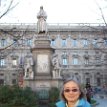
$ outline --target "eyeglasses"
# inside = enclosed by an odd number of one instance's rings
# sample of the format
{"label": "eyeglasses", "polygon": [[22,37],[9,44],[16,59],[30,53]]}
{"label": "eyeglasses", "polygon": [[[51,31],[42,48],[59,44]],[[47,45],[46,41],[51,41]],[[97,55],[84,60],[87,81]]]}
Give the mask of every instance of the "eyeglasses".
{"label": "eyeglasses", "polygon": [[64,92],[70,92],[70,91],[74,92],[78,92],[80,90],[78,89],[65,89]]}

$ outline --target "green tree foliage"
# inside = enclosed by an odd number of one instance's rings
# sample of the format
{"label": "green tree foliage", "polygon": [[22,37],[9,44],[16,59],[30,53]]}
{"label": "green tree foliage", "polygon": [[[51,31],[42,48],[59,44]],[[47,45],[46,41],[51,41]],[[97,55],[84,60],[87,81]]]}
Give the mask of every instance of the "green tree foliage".
{"label": "green tree foliage", "polygon": [[11,102],[11,99],[13,99],[12,92],[11,88],[8,86],[0,86],[0,103],[7,103]]}
{"label": "green tree foliage", "polygon": [[59,100],[59,89],[55,87],[52,87],[49,91],[49,106],[51,107],[55,107],[55,103]]}
{"label": "green tree foliage", "polygon": [[10,107],[37,107],[38,103],[37,105],[37,97],[35,92],[31,90],[32,89],[28,87],[24,88],[24,89],[17,86],[10,86],[12,87],[8,86],[0,86],[0,104],[7,104],[12,106]]}

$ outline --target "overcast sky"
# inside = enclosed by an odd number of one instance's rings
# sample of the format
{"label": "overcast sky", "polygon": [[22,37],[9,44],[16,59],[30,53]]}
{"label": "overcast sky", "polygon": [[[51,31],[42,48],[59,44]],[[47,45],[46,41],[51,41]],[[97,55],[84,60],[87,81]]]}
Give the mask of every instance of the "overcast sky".
{"label": "overcast sky", "polygon": [[[42,5],[44,9],[47,14],[47,23],[96,23],[103,22],[102,19],[100,10],[99,10],[97,5],[96,2],[99,4],[102,9],[105,19],[107,19],[107,0],[21,0],[20,1],[19,5],[16,7],[5,16],[1,19],[0,18],[0,23],[6,22],[7,23],[37,23],[37,13],[39,12],[40,8],[41,4]],[[19,1],[20,0],[15,0],[15,1]]]}

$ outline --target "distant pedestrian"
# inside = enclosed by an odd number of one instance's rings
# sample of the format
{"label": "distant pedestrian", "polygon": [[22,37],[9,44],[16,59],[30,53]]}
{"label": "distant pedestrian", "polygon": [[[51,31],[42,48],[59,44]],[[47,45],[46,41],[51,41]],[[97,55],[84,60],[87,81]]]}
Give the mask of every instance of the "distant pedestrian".
{"label": "distant pedestrian", "polygon": [[86,87],[86,98],[89,103],[91,103],[92,92],[92,88],[90,84],[91,83],[87,83],[85,89]]}

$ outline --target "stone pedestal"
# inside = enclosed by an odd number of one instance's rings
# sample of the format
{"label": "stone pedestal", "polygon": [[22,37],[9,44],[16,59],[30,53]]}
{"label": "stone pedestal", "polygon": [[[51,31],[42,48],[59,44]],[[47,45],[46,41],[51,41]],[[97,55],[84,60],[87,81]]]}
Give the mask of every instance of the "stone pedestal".
{"label": "stone pedestal", "polygon": [[35,41],[35,46],[32,50],[32,53],[35,65],[34,64],[34,69],[35,73],[34,71],[35,76],[34,77],[35,79],[40,77],[43,76],[43,78],[47,76],[49,76],[46,78],[50,78],[49,77],[51,78],[51,56],[53,54],[53,50],[50,46],[50,42],[46,34],[38,34],[38,36]]}
{"label": "stone pedestal", "polygon": [[47,35],[43,33],[42,34],[38,34],[38,35],[35,41],[35,46],[36,47],[32,48],[32,55],[34,63],[33,69],[34,73],[34,78],[32,79],[26,79],[25,82],[25,86],[29,86],[30,87],[34,90],[45,89],[50,89],[48,88],[53,87],[53,82],[54,84],[55,82],[54,87],[59,87],[59,78],[55,79],[55,77],[54,79],[52,73],[53,69],[52,71],[53,68],[52,67],[51,58],[54,51],[55,50],[51,48],[50,45],[50,40],[49,40]]}

